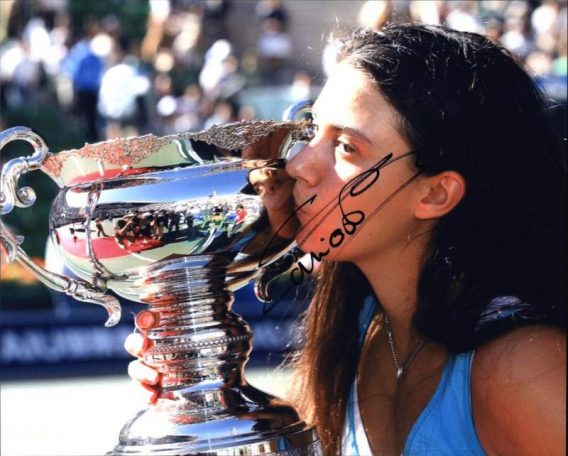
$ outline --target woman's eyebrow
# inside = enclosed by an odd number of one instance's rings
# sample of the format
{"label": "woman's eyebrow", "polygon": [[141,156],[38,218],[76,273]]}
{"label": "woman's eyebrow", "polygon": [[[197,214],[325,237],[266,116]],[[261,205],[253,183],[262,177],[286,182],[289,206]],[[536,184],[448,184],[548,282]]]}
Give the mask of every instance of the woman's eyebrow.
{"label": "woman's eyebrow", "polygon": [[[360,131],[355,128],[344,125],[340,125],[328,124],[327,127],[332,129],[335,133],[346,133],[351,136],[353,136],[368,144],[372,144],[371,140]],[[313,119],[317,124],[317,117],[318,119],[317,113],[315,109],[315,104],[312,110],[312,115]]]}
{"label": "woman's eyebrow", "polygon": [[331,125],[328,127],[336,132],[341,133],[345,133],[358,139],[370,145],[372,144],[371,140],[364,134],[361,131],[354,128],[342,125]]}
{"label": "woman's eyebrow", "polygon": [[[361,131],[354,128],[343,125],[328,124],[327,127],[331,129],[337,133],[345,133],[358,139],[370,145],[372,144],[371,140],[364,134]],[[317,113],[314,105],[312,109],[312,113],[313,121],[317,123]]]}

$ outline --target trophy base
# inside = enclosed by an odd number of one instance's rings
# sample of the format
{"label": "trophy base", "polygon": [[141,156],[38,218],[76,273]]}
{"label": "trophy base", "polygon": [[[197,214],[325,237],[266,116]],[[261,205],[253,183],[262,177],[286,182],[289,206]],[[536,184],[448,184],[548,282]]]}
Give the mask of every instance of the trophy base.
{"label": "trophy base", "polygon": [[[247,456],[257,455],[268,456],[322,456],[321,446],[313,430],[308,429],[302,432],[290,436],[273,438],[269,440],[264,440],[242,445],[219,448],[215,448],[215,442],[211,440],[211,445],[200,449],[192,442],[181,442],[174,444],[127,446],[119,445],[106,456],[141,456],[152,455],[175,456]],[[299,442],[313,439],[317,440],[298,446]],[[220,445],[227,445],[226,441]]]}
{"label": "trophy base", "polygon": [[226,456],[257,455],[320,456],[322,452],[315,429],[305,424],[291,405],[248,384],[244,378],[244,367],[252,347],[252,332],[242,318],[230,311],[234,297],[232,291],[221,288],[227,283],[226,258],[219,256],[206,260],[216,264],[216,270],[211,265],[204,269],[202,263],[204,256],[190,256],[164,263],[159,263],[145,271],[144,286],[149,288],[145,298],[150,310],[159,314],[160,326],[148,330],[147,337],[153,343],[144,353],[144,362],[160,372],[160,392],[157,402],[139,413],[124,426],[120,434],[118,446],[107,456],[140,456],[144,455],[177,456]]}
{"label": "trophy base", "polygon": [[[248,455],[315,456],[322,456],[322,451],[315,429],[300,420],[294,409],[284,401],[273,397],[245,383],[238,388],[225,388],[200,392],[189,395],[182,393],[175,401],[171,398],[159,399],[157,403],[140,412],[122,428],[119,438],[119,444],[106,456],[135,456],[150,455],[173,456],[235,456]],[[204,398],[209,403],[207,407],[199,406]],[[215,403],[224,407],[211,406]]]}

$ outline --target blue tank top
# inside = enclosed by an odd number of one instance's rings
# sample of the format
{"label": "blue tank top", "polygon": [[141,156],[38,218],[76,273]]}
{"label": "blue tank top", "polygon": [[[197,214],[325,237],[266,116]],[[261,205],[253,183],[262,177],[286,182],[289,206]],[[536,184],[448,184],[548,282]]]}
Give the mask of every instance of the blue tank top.
{"label": "blue tank top", "polygon": [[[412,428],[405,443],[403,452],[403,456],[451,456],[455,455],[484,456],[483,451],[474,427],[471,402],[471,368],[474,352],[472,351],[449,357],[445,364],[443,373],[437,388],[429,402],[419,416]],[[351,388],[347,406],[347,413],[343,434],[342,451],[344,455],[372,455],[362,424],[359,410],[355,380]],[[360,344],[362,344],[376,308],[376,302],[370,297],[366,299],[360,315]]]}

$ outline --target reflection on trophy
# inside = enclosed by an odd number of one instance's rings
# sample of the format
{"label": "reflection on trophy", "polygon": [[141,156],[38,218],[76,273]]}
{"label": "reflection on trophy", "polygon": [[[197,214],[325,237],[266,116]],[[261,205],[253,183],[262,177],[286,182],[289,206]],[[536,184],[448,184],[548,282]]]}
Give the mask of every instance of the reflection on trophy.
{"label": "reflection on trophy", "polygon": [[0,221],[0,247],[6,255],[34,272],[46,285],[80,300],[101,304],[109,311],[108,326],[116,324],[121,314],[117,299],[105,292],[109,289],[121,296],[144,303],[160,315],[160,326],[148,332],[152,345],[144,354],[145,362],[160,371],[163,385],[157,403],[140,412],[124,426],[112,455],[266,455],[303,455],[322,454],[315,430],[304,423],[290,405],[247,384],[242,372],[252,347],[252,334],[247,324],[230,310],[235,290],[255,280],[259,291],[266,297],[266,283],[274,277],[274,269],[285,260],[294,242],[295,220],[293,216],[292,181],[284,169],[286,153],[310,135],[310,125],[304,121],[256,121],[216,127],[203,132],[158,138],[151,135],[87,145],[80,149],[51,154],[40,137],[26,128],[16,127],[0,133],[0,149],[13,140],[25,140],[35,148],[33,156],[11,160],[2,168],[0,198],[2,216],[10,212],[14,206],[30,207],[36,199],[31,188],[18,188],[18,178],[30,170],[41,169],[59,185],[60,191],[52,206],[49,223],[51,239],[67,264],[79,278],[70,278],[49,272],[31,261],[20,245],[22,241]]}

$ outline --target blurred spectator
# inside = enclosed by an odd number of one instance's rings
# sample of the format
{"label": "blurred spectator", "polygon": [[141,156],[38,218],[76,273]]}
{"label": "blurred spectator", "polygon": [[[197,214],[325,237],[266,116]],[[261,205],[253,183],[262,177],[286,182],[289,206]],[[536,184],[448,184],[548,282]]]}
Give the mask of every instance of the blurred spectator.
{"label": "blurred spectator", "polygon": [[246,105],[241,107],[240,108],[237,115],[237,120],[240,121],[251,121],[255,119],[256,117],[256,112],[255,110],[252,106]]}
{"label": "blurred spectator", "polygon": [[526,32],[525,22],[522,18],[513,16],[508,18],[505,23],[505,32],[501,38],[500,43],[523,59],[527,57],[533,45],[531,42],[530,38]]}
{"label": "blurred spectator", "polygon": [[270,19],[274,20],[279,23],[281,30],[286,30],[288,23],[288,14],[286,10],[282,4],[282,0],[261,0],[257,5],[256,10],[257,16],[263,21]]}
{"label": "blurred spectator", "polygon": [[309,74],[305,72],[297,72],[294,77],[294,80],[291,86],[290,91],[290,97],[293,103],[311,99],[311,78]]}
{"label": "blurred spectator", "polygon": [[72,82],[74,96],[73,99],[76,111],[84,123],[86,140],[91,142],[98,140],[97,123],[97,106],[99,98],[99,90],[101,86],[101,80],[105,64],[103,59],[108,56],[112,47],[112,40],[107,34],[99,34],[97,24],[91,24],[88,36],[82,38],[74,44],[65,58],[61,61],[61,70]]}
{"label": "blurred spectator", "polygon": [[217,104],[213,113],[204,123],[203,128],[207,129],[215,125],[221,125],[237,121],[236,114],[236,108],[233,104],[228,101],[222,101]]}
{"label": "blurred spectator", "polygon": [[[364,3],[359,12],[358,21],[360,25],[375,30],[380,30],[383,26],[391,17],[393,9],[392,1],[388,0],[369,0]],[[429,2],[420,2],[428,4]]]}
{"label": "blurred spectator", "polygon": [[411,1],[409,7],[409,12],[412,19],[418,22],[433,24],[437,25],[441,23],[441,8],[443,2],[439,1]]}
{"label": "blurred spectator", "polygon": [[202,3],[202,19],[203,41],[204,47],[209,47],[214,42],[219,39],[228,39],[228,35],[225,22],[230,8],[230,2],[227,0],[204,0]]}
{"label": "blurred spectator", "polygon": [[552,0],[545,0],[542,4],[535,9],[532,14],[530,20],[532,29],[537,36],[543,34],[554,33],[556,28],[560,6],[559,2]]}
{"label": "blurred spectator", "polygon": [[264,80],[269,84],[281,84],[286,82],[288,60],[292,54],[293,48],[292,41],[290,35],[283,30],[282,24],[279,20],[272,18],[263,19],[262,26],[262,30],[258,41],[257,48]]}
{"label": "blurred spectator", "polygon": [[558,41],[556,49],[556,54],[557,56],[552,65],[552,73],[556,76],[563,78],[566,78],[568,73],[567,46],[568,42],[567,36],[563,34]]}
{"label": "blurred spectator", "polygon": [[175,121],[175,130],[180,132],[187,131],[195,131],[201,128],[200,112],[201,92],[198,85],[189,85],[186,89],[183,95],[176,100],[176,106],[177,118]]}
{"label": "blurred spectator", "polygon": [[5,51],[0,58],[0,74],[4,91],[4,100],[8,107],[18,109],[27,104],[32,100],[40,85],[42,77],[42,67],[39,61],[32,59],[30,52],[30,44],[23,40],[12,43]]}
{"label": "blurred spectator", "polygon": [[455,2],[448,3],[449,11],[445,19],[445,24],[449,26],[450,28],[477,33],[483,33],[483,27],[481,23],[476,4],[469,1],[453,1]]}
{"label": "blurred spectator", "polygon": [[257,3],[256,11],[257,17],[260,21],[261,25],[261,29],[257,44],[257,54],[258,64],[257,68],[260,74],[261,81],[265,84],[277,85],[291,83],[293,72],[291,68],[289,60],[293,51],[293,45],[291,37],[287,31],[288,25],[288,13],[281,0],[262,0]]}
{"label": "blurred spectator", "polygon": [[205,96],[214,99],[220,97],[220,87],[221,83],[227,76],[229,71],[234,70],[233,64],[225,65],[225,62],[231,57],[232,47],[230,43],[225,39],[221,39],[214,42],[205,54],[205,61],[202,69],[199,75],[199,83],[204,92]]}
{"label": "blurred spectator", "polygon": [[541,77],[546,75],[550,73],[552,65],[552,60],[549,54],[543,51],[535,50],[530,53],[527,57],[525,62],[527,68],[533,76],[537,77]]}
{"label": "blurred spectator", "polygon": [[141,44],[141,57],[147,60],[152,60],[156,53],[164,34],[164,25],[171,12],[170,0],[149,0],[150,11],[147,22],[147,30],[144,38]]}
{"label": "blurred spectator", "polygon": [[502,21],[496,18],[492,18],[487,21],[486,25],[485,34],[490,40],[496,44],[500,44],[504,30]]}
{"label": "blurred spectator", "polygon": [[131,126],[142,129],[145,123],[145,109],[141,103],[141,99],[150,89],[150,80],[138,70],[138,59],[131,54],[126,54],[119,48],[115,46],[114,57],[116,63],[105,72],[101,82],[98,105],[99,112],[106,121],[119,123],[122,127]]}
{"label": "blurred spectator", "polygon": [[201,66],[202,57],[199,48],[199,42],[201,35],[201,31],[205,32],[205,25],[201,23],[199,18],[196,14],[188,13],[181,16],[180,30],[173,40],[172,45],[173,54],[175,59],[186,67]]}

